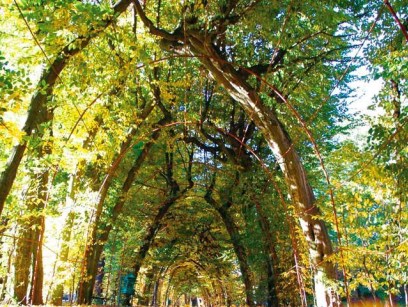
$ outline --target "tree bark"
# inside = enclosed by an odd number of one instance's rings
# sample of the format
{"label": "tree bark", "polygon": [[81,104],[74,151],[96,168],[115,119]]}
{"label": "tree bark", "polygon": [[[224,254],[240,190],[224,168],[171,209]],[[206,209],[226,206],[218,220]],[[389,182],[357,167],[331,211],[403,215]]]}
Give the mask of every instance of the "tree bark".
{"label": "tree bark", "polygon": [[27,224],[20,232],[17,242],[16,254],[16,258],[14,264],[15,268],[14,277],[14,294],[16,299],[19,304],[26,305],[28,301],[27,295],[30,273],[30,268],[32,257],[32,238],[30,229]]}
{"label": "tree bark", "polygon": [[162,275],[165,270],[165,269],[163,266],[157,274],[157,277],[154,284],[154,288],[152,297],[152,301],[151,306],[156,307],[161,306],[160,298],[161,296],[161,289],[163,285],[162,280]]}
{"label": "tree bark", "polygon": [[[33,252],[33,272],[31,286],[32,287],[31,292],[30,303],[34,305],[43,305],[43,296],[42,298],[44,273],[43,262],[43,243],[45,228],[45,215],[44,211],[48,198],[48,188],[50,169],[47,165],[43,165],[43,170],[39,178],[36,196],[34,200],[34,207],[38,212],[31,227],[36,226],[34,233]],[[52,128],[38,127],[37,135],[41,140],[41,144],[37,148],[37,153],[40,159],[46,157],[52,153],[52,143],[49,139],[44,142],[43,138],[48,132],[51,138],[53,136]],[[53,110],[48,107],[47,104],[43,104],[39,116],[39,122],[47,123],[47,127],[52,127],[52,124],[54,115]]]}
{"label": "tree bark", "polygon": [[174,180],[173,175],[173,153],[166,153],[167,171],[166,178],[168,185],[169,192],[166,200],[161,204],[157,213],[152,223],[149,227],[143,240],[143,244],[139,249],[136,255],[135,259],[135,263],[133,267],[133,271],[135,275],[137,281],[138,274],[141,267],[149,249],[152,244],[157,233],[161,227],[161,222],[173,204],[174,204],[188,192],[194,185],[192,178],[192,162],[193,156],[191,153],[189,156],[189,162],[187,172],[187,176],[188,186],[181,190],[180,189],[178,183]]}
{"label": "tree bark", "polygon": [[255,305],[253,293],[253,284],[251,276],[251,271],[248,262],[247,252],[246,252],[245,248],[241,242],[239,231],[231,215],[228,210],[229,206],[229,202],[222,205],[219,205],[212,196],[212,187],[206,191],[205,200],[213,207],[218,211],[230,236],[236,256],[237,256],[241,272],[245,287],[246,297],[246,304],[250,307],[254,307]]}
{"label": "tree bark", "polygon": [[43,255],[43,239],[45,227],[44,218],[42,215],[36,222],[40,228],[35,231],[35,240],[33,246],[33,272],[31,285],[30,298],[30,305],[43,305],[43,284],[44,278]]}
{"label": "tree bark", "polygon": [[[164,118],[159,121],[153,128],[153,132],[151,135],[150,141],[145,144],[142,151],[129,171],[126,178],[117,201],[112,211],[112,215],[108,224],[99,225],[105,200],[109,189],[114,178],[116,171],[120,163],[125,156],[138,130],[137,128],[132,128],[127,135],[126,140],[122,143],[120,151],[111,164],[110,168],[105,176],[100,188],[98,194],[95,216],[92,227],[90,239],[86,247],[85,256],[85,269],[82,274],[78,287],[78,302],[83,303],[91,304],[92,298],[92,294],[96,276],[97,264],[102,253],[104,246],[108,239],[110,231],[122,210],[126,200],[127,194],[131,187],[136,175],[149,153],[151,148],[159,137],[161,132],[160,130],[161,126],[169,122],[171,119],[167,113]],[[154,108],[156,104],[162,105],[159,96],[144,106],[143,110],[139,114],[142,121],[146,120]]]}
{"label": "tree bark", "polygon": [[144,286],[141,292],[141,297],[138,303],[142,306],[149,306],[150,298],[151,287],[153,283],[154,275],[153,269],[150,269],[146,274]]}
{"label": "tree bark", "polygon": [[[49,167],[46,165],[42,165],[41,173],[32,175],[32,185],[28,190],[26,202],[28,221],[22,224],[22,231],[20,235],[18,252],[20,250],[15,266],[21,269],[22,274],[28,275],[24,276],[16,272],[15,276],[16,292],[17,299],[23,304],[28,303],[35,305],[39,305],[43,304],[42,294],[43,286],[43,269],[42,246],[45,227],[44,210],[47,201],[49,174]],[[49,129],[36,124],[34,132],[40,140],[40,144],[36,147],[35,151],[30,154],[34,157],[41,159],[51,153],[51,145],[46,141],[42,140]],[[44,103],[38,111],[37,117],[38,122],[44,123],[49,122],[52,127],[53,110],[48,108]],[[24,292],[27,293],[27,281],[29,274],[26,269],[32,265],[31,274],[31,289],[29,295],[29,301],[23,298]],[[52,131],[48,132],[52,137]],[[28,254],[22,255],[23,252]]]}
{"label": "tree bark", "polygon": [[[0,281],[1,286],[0,293],[0,301],[4,301],[6,295],[9,277],[11,272],[12,262],[13,258],[12,255],[13,255],[16,248],[16,236],[13,236],[12,242],[9,246],[8,251],[3,254],[0,257],[1,259],[4,255],[7,258],[5,270],[3,273],[4,275],[0,277],[1,283]],[[0,237],[3,237],[3,235],[7,228],[8,220],[9,219],[2,219],[2,221],[0,224]],[[2,240],[1,242],[0,240],[0,246],[3,244]]]}
{"label": "tree bark", "polygon": [[[109,238],[109,234],[113,226],[121,212],[125,203],[127,195],[130,189],[138,171],[147,157],[153,145],[160,135],[160,129],[158,129],[152,133],[150,141],[145,144],[142,151],[134,163],[131,169],[129,170],[117,201],[113,208],[109,225],[99,225],[103,206],[110,184],[113,178],[114,171],[110,170],[109,174],[107,174],[101,188],[103,192],[99,195],[95,221],[94,224],[90,242],[86,248],[87,250],[85,254],[86,260],[86,268],[79,285],[78,302],[81,303],[91,304],[93,290],[97,268],[97,264],[102,253],[105,244]],[[130,145],[134,133],[132,132],[127,141],[122,146],[119,156],[123,156],[125,152]],[[166,117],[158,122],[158,126],[164,125],[168,120]]]}
{"label": "tree bark", "polygon": [[67,263],[69,254],[69,243],[71,239],[72,229],[74,225],[76,214],[74,211],[70,211],[66,220],[63,231],[61,241],[62,239],[62,244],[58,260],[60,263],[58,264],[55,285],[54,289],[52,290],[51,299],[51,305],[61,306],[64,292],[65,268],[65,264]]}
{"label": "tree bark", "polygon": [[263,134],[277,161],[283,173],[304,236],[308,244],[309,254],[314,270],[315,293],[318,307],[339,305],[338,297],[330,284],[330,280],[336,279],[334,265],[326,260],[333,252],[331,243],[325,223],[319,218],[320,212],[315,203],[315,198],[302,163],[288,134],[274,112],[263,105],[262,100],[258,92],[246,82],[244,78],[222,54],[212,42],[213,37],[206,32],[195,29],[190,30],[186,27],[182,27],[173,33],[157,28],[146,15],[140,4],[136,1],[135,6],[142,21],[152,34],[161,38],[161,48],[172,52],[180,52],[194,55],[211,74],[213,79],[219,84],[223,86],[230,96],[237,101]]}
{"label": "tree bark", "polygon": [[262,132],[269,146],[273,152],[284,174],[299,221],[308,245],[311,261],[315,271],[314,276],[316,299],[318,306],[330,306],[339,302],[328,281],[336,278],[335,271],[332,263],[324,261],[332,254],[332,248],[327,229],[323,221],[319,218],[320,212],[315,205],[315,199],[303,166],[291,140],[275,113],[263,106],[260,96],[236,73],[231,64],[225,62],[217,53],[210,43],[203,43],[191,38],[192,50],[197,55],[202,55],[202,51],[206,51],[205,57],[200,57],[201,61],[212,74],[215,80],[224,86],[230,95],[240,103],[242,107]]}
{"label": "tree bark", "polygon": [[279,269],[278,265],[279,261],[275,248],[276,242],[272,234],[270,222],[264,212],[262,207],[259,202],[255,200],[255,205],[257,213],[258,213],[259,221],[263,235],[264,244],[266,251],[268,259],[267,264],[268,270],[268,307],[274,307],[279,306],[279,301],[276,286],[279,274]]}

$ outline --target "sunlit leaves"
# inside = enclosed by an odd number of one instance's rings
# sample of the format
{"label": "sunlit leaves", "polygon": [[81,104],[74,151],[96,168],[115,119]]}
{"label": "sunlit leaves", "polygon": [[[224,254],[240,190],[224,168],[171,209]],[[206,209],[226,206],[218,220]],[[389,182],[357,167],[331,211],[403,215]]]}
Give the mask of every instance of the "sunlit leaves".
{"label": "sunlit leaves", "polygon": [[[69,260],[64,266],[75,281],[83,270],[81,259],[87,243],[94,239],[96,247],[106,243],[107,262],[110,266],[109,278],[119,280],[122,271],[131,270],[135,262],[135,254],[145,242],[145,234],[169,194],[168,166],[164,155],[170,153],[175,156],[172,173],[182,189],[188,185],[188,155],[193,152],[192,176],[195,186],[184,198],[179,199],[160,222],[141,271],[143,286],[159,279],[166,285],[173,285],[173,293],[229,292],[235,303],[244,297],[239,266],[232,243],[237,237],[247,253],[257,300],[265,301],[268,275],[266,263],[270,258],[267,242],[272,243],[276,251],[279,295],[288,304],[297,305],[298,271],[304,278],[303,289],[312,294],[312,274],[304,234],[295,221],[297,213],[288,192],[283,172],[258,129],[252,126],[249,117],[195,58],[162,50],[157,38],[149,34],[131,7],[102,32],[100,26],[111,18],[110,1],[20,1],[23,17],[11,0],[1,9],[0,38],[9,46],[0,59],[0,144],[2,169],[13,143],[25,137],[20,131],[30,98],[36,90],[45,94],[48,84],[44,81],[34,88],[38,63],[46,67],[65,46],[76,40],[69,48],[77,48],[87,37],[93,37],[88,46],[73,57],[59,76],[46,106],[54,115],[54,121],[34,128],[45,133],[27,138],[30,154],[21,166],[9,201],[6,215],[13,221],[27,221],[29,209],[21,205],[27,203],[40,207],[44,202],[34,194],[41,175],[50,171],[46,209],[34,212],[36,217],[46,215],[47,221],[54,225],[46,235],[46,245],[60,229],[58,215],[75,214],[72,237],[66,240],[70,247]],[[349,127],[343,122],[349,118],[345,98],[350,94],[346,83],[353,78],[348,74],[361,63],[350,61],[355,42],[366,35],[358,29],[368,29],[378,4],[344,1],[330,1],[323,3],[312,1],[219,1],[147,1],[144,6],[147,15],[156,26],[177,34],[186,29],[192,33],[205,36],[207,47],[214,47],[259,96],[263,107],[278,115],[299,153],[317,197],[315,205],[323,211],[313,219],[322,218],[328,222],[336,253],[325,260],[346,267],[351,290],[362,288],[393,293],[406,281],[407,272],[403,267],[407,253],[405,224],[406,186],[406,84],[407,75],[406,46],[389,15],[382,16],[365,51],[371,61],[371,71],[386,84],[373,108],[381,107],[385,113],[371,120],[367,147],[362,149],[337,137]],[[323,178],[313,147],[303,125],[310,129],[329,167],[334,191],[341,239],[337,240],[334,214],[328,199],[330,188]],[[237,227],[237,233],[231,239],[217,211],[205,202],[204,196],[215,172],[214,200],[221,203],[230,202],[228,211]],[[121,192],[128,172],[156,131],[162,135],[152,142],[152,148],[125,194]],[[259,64],[268,65],[277,49],[286,51],[282,59],[267,70],[250,74],[247,70]],[[399,84],[401,91],[401,111],[398,120],[392,114],[396,105],[391,79]],[[103,184],[111,179],[104,202],[96,208]],[[287,103],[273,95],[275,87],[301,116],[299,120]],[[176,44],[186,44],[185,53],[192,50],[186,37],[180,37]],[[52,152],[41,156],[35,152],[42,146],[52,148]],[[402,17],[407,13],[402,1],[394,1]],[[171,118],[163,127],[156,124],[168,112]],[[97,225],[96,237],[91,239],[88,230]],[[100,238],[106,229],[112,230],[107,241]],[[125,200],[121,209],[116,212],[115,204],[121,199]],[[262,218],[271,225],[268,231],[260,224]],[[149,105],[154,107],[147,116],[143,114]],[[173,282],[164,272],[174,273]],[[24,23],[23,16],[28,21],[32,34]],[[237,6],[231,10],[228,6],[235,2]],[[355,14],[365,12],[359,20]]]}

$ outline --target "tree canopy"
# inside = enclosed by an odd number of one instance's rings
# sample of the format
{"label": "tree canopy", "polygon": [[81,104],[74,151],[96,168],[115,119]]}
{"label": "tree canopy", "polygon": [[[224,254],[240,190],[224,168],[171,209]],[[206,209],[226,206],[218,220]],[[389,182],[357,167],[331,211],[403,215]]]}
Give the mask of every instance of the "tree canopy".
{"label": "tree canopy", "polygon": [[[407,156],[408,8],[405,1],[354,1],[182,0],[116,0],[2,0],[0,14],[0,300],[7,304],[60,305],[67,301],[77,304],[110,304],[152,306],[282,306],[339,306],[361,300],[386,301],[392,306],[408,302]],[[368,105],[363,105],[362,91],[370,95]]]}

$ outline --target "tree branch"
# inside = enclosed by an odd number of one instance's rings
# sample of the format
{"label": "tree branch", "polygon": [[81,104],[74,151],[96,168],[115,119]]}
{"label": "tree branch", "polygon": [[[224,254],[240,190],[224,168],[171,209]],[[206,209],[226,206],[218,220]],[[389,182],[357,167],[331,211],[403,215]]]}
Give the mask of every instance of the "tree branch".
{"label": "tree branch", "polygon": [[154,35],[158,36],[166,40],[174,42],[178,41],[182,39],[182,37],[174,33],[170,33],[162,29],[156,27],[153,23],[146,15],[138,0],[133,0],[133,2],[137,11],[137,12],[141,19],[144,25],[148,28],[150,33]]}

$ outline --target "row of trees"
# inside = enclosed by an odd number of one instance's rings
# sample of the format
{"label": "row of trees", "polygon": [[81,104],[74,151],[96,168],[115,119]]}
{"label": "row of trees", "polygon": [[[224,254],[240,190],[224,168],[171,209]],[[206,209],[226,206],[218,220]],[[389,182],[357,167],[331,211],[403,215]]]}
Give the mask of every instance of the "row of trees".
{"label": "row of trees", "polygon": [[[356,1],[334,1],[323,4],[312,1],[271,3],[267,1],[140,1],[120,0],[111,6],[110,1],[6,1],[0,9],[0,37],[3,43],[0,55],[0,139],[1,297],[3,301],[37,305],[45,303],[60,305],[66,292],[80,304],[90,304],[95,296],[117,302],[125,277],[131,272],[137,280],[135,297],[142,306],[181,301],[181,297],[200,296],[212,306],[239,304],[335,306],[357,295],[392,300],[407,294],[407,212],[406,207],[407,165],[406,90],[407,86],[406,7],[402,1],[371,3]],[[374,78],[382,78],[384,87],[371,103],[376,115],[365,119],[347,110],[351,90],[347,84],[356,78],[352,71],[364,66]],[[352,140],[345,135],[363,121],[371,127],[366,139]]]}

